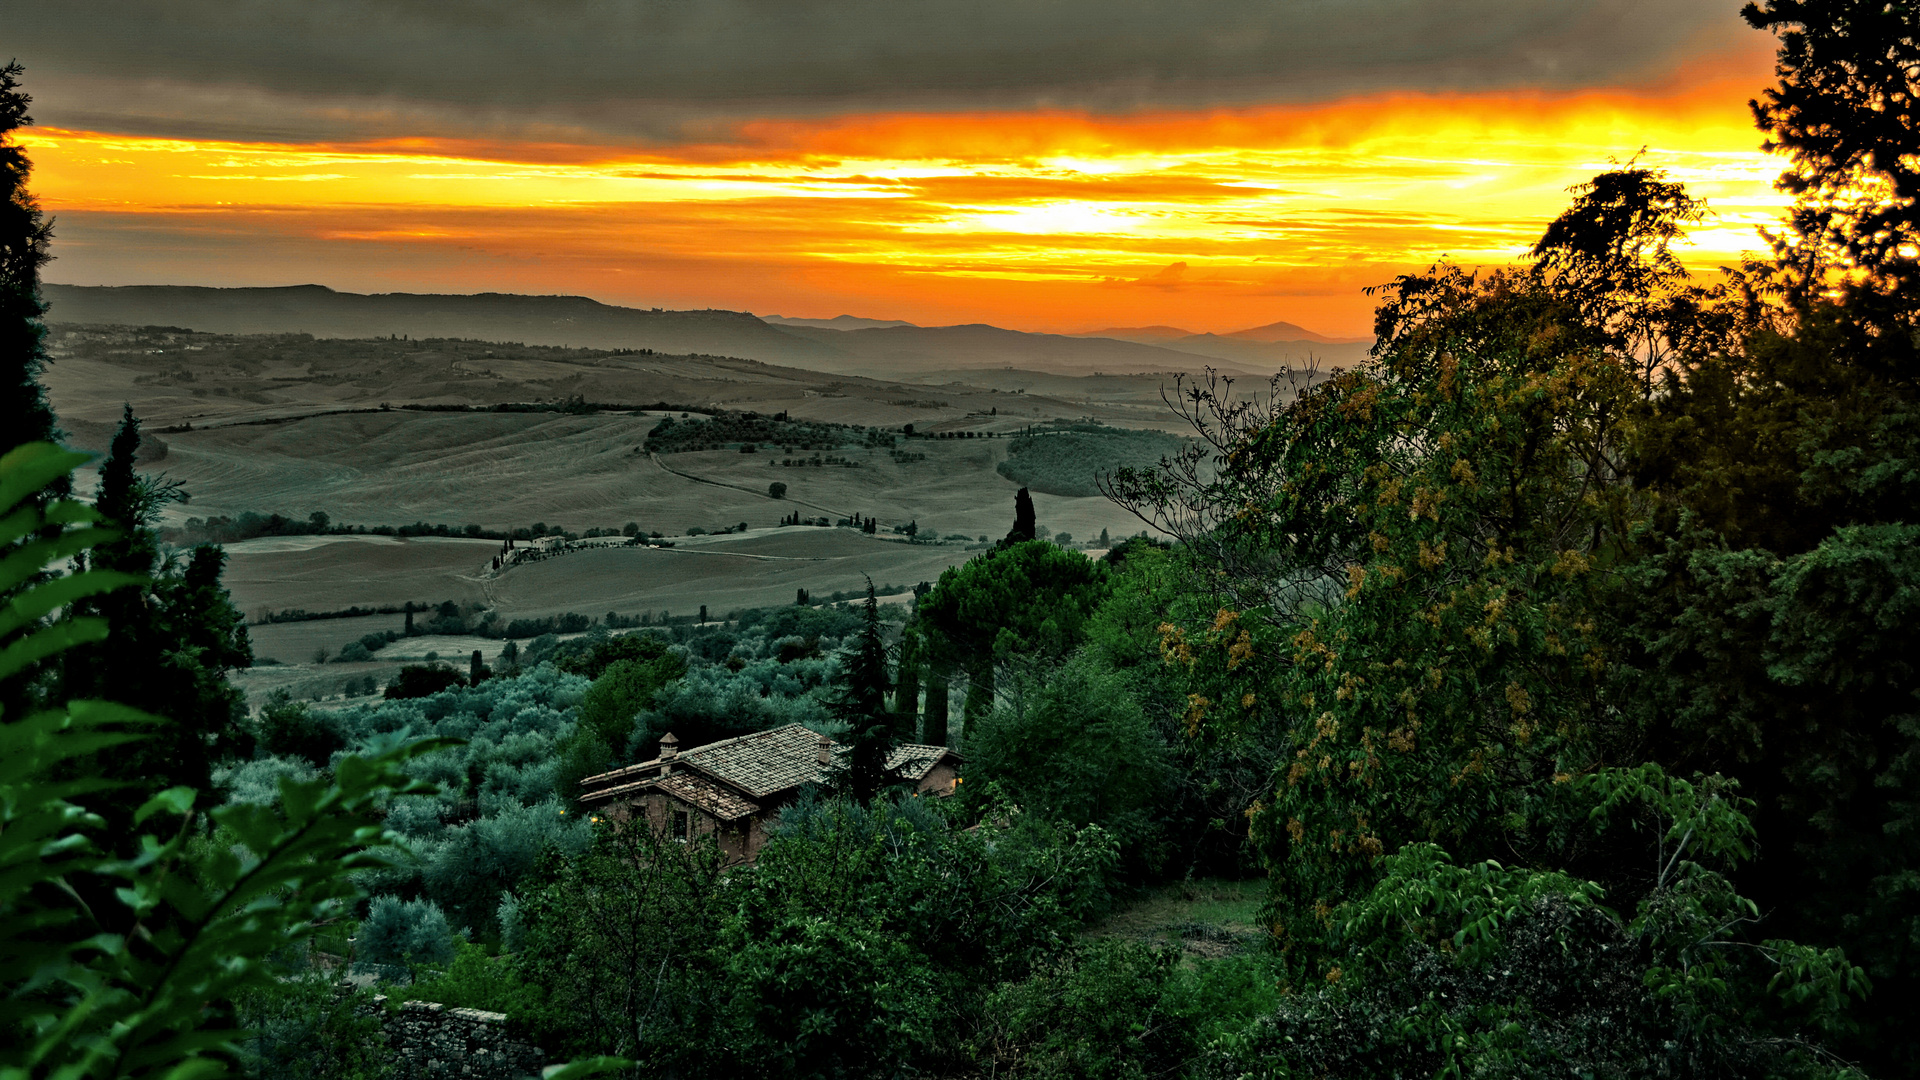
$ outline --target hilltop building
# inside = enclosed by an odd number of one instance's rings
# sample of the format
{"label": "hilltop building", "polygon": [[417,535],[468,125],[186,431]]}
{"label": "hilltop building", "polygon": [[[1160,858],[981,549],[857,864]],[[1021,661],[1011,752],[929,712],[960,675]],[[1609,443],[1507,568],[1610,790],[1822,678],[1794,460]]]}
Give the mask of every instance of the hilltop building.
{"label": "hilltop building", "polygon": [[[713,835],[729,865],[752,864],[765,844],[772,825],[805,785],[826,780],[847,748],[797,723],[681,751],[673,734],[663,736],[657,758],[581,780],[580,803],[596,815],[621,823],[644,817],[654,829],[681,841]],[[907,743],[892,750],[886,763],[887,771],[922,795],[946,796],[954,792],[961,758],[947,747]]]}

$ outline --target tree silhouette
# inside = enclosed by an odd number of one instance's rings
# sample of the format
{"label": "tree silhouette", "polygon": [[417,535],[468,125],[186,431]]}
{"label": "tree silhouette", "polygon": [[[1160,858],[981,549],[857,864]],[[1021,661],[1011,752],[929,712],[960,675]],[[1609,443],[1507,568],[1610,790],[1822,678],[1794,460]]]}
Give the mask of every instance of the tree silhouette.
{"label": "tree silhouette", "polygon": [[1036,539],[1036,513],[1028,488],[1022,487],[1015,494],[1015,523],[1003,542],[1008,545]]}
{"label": "tree silhouette", "polygon": [[[1768,133],[1767,151],[1786,151],[1793,163],[1776,185],[1796,198],[1790,226],[1807,244],[1777,243],[1776,256],[1819,272],[1844,263],[1846,283],[1913,312],[1920,228],[1920,26],[1911,4],[1869,0],[1766,0],[1765,5],[1749,3],[1741,13],[1750,25],[1779,35],[1778,84],[1749,105],[1759,126]],[[1817,292],[1827,274],[1809,273],[1805,284]]]}
{"label": "tree silhouette", "polygon": [[15,62],[0,68],[0,426],[6,446],[35,441],[57,441],[60,433],[38,377],[47,359],[44,349],[45,328],[40,319],[47,307],[38,296],[39,270],[50,260],[51,222],[45,218],[26,186],[32,165],[23,150],[12,143],[12,133],[33,123],[26,110],[33,99],[18,88],[22,66]]}

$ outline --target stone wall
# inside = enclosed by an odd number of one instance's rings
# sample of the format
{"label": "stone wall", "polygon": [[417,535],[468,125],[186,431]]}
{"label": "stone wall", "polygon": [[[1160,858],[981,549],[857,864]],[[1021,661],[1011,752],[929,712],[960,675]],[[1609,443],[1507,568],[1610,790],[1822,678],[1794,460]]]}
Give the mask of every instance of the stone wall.
{"label": "stone wall", "polygon": [[400,1075],[411,1080],[517,1080],[538,1076],[548,1061],[541,1049],[508,1037],[505,1014],[445,1006],[437,1003],[408,1001],[396,1012],[387,1012],[385,996],[374,997],[373,1005],[381,1013],[387,1043],[396,1059]]}

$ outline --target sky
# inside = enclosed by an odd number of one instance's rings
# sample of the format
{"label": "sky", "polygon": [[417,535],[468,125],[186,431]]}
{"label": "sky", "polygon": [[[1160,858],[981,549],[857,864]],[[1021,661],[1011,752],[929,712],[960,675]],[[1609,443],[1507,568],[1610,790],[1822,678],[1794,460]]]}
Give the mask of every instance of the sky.
{"label": "sky", "polygon": [[643,307],[731,309],[818,319],[846,314],[938,325],[978,322],[1051,333],[1158,324],[1220,333],[1285,320],[1331,335],[1367,335],[1375,302],[1362,290],[1440,260],[1493,266],[1518,260],[1582,180],[1636,155],[1707,199],[1714,215],[1680,254],[1702,274],[1765,246],[1756,233],[1785,206],[1745,104],[1771,82],[1774,41],[1738,19],[1739,0],[442,0],[66,0],[9,13],[9,50],[23,65],[37,125],[17,134],[35,164],[33,191],[57,224],[48,281],[75,284],[322,285],[354,291],[569,293]]}

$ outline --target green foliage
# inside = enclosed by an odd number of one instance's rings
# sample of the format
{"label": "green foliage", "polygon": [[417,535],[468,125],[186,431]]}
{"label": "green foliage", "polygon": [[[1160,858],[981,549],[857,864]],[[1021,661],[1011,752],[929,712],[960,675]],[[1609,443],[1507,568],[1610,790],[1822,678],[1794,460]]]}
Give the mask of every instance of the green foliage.
{"label": "green foliage", "polygon": [[346,739],[330,715],[313,711],[306,702],[295,702],[285,689],[270,693],[254,723],[255,737],[259,750],[268,755],[278,755],[300,759],[320,767],[327,767],[333,754],[346,746]]}
{"label": "green foliage", "polygon": [[1123,678],[1082,653],[1059,668],[1030,679],[981,722],[967,745],[969,780],[997,783],[1015,803],[1047,820],[1074,826],[1097,825],[1112,834],[1135,867],[1161,865],[1169,855],[1161,846],[1161,811],[1174,779],[1166,747]]}
{"label": "green foliage", "polygon": [[234,1003],[235,1022],[248,1033],[238,1042],[238,1059],[246,1075],[264,1080],[382,1080],[395,1074],[396,1068],[369,993],[340,993],[332,979],[310,975],[265,982],[238,995]]}
{"label": "green foliage", "polygon": [[[150,797],[131,817],[136,828],[180,819],[169,835],[142,834],[125,860],[100,852],[86,832],[103,824],[80,803],[107,786],[99,782],[49,779],[88,755],[139,739],[133,730],[162,723],[129,709],[100,702],[76,701],[25,716],[6,715],[0,731],[0,872],[0,1021],[8,1033],[0,1066],[23,1075],[108,1076],[160,1074],[221,1075],[236,1032],[215,1005],[273,980],[267,957],[312,935],[317,924],[339,915],[355,896],[349,875],[390,857],[368,811],[394,792],[418,790],[401,774],[404,763],[433,746],[390,738],[338,763],[333,778],[282,782],[279,807],[232,802],[206,817],[232,844],[206,848],[187,866],[196,794],[180,787]],[[84,457],[34,443],[0,457],[0,536],[8,551],[0,566],[0,590],[14,597],[0,621],[0,677],[107,631],[97,620],[38,621],[70,600],[127,584],[127,576],[95,571],[27,585],[51,559],[87,549],[101,537],[85,507],[56,500],[40,510],[30,498]]]}
{"label": "green foliage", "polygon": [[845,447],[893,447],[896,438],[890,433],[862,426],[812,421],[795,421],[748,412],[721,411],[708,418],[680,419],[665,417],[647,436],[644,447],[648,452],[667,453],[723,449],[734,450],[748,444],[788,447],[798,450],[830,450]]}
{"label": "green foliage", "polygon": [[847,727],[848,752],[842,774],[833,781],[846,787],[857,800],[870,800],[887,782],[886,759],[893,748],[913,735],[910,717],[904,722],[888,708],[887,697],[892,685],[873,586],[869,581],[867,598],[861,609],[862,627],[840,658],[840,676],[835,681],[835,693],[829,707],[835,719]]}
{"label": "green foliage", "polygon": [[559,771],[557,791],[572,792],[580,779],[612,768],[616,752],[624,752],[636,737],[639,713],[651,706],[660,690],[687,673],[686,660],[669,651],[664,641],[649,635],[636,634],[609,638],[594,645],[586,654],[563,655],[555,665],[562,670],[582,674],[594,680],[578,706],[578,725],[572,739],[563,747],[564,763]]}
{"label": "green foliage", "polygon": [[438,663],[430,663],[421,665],[405,665],[396,674],[394,681],[386,686],[383,696],[388,700],[399,700],[427,697],[455,687],[466,685],[466,678],[450,666]]}
{"label": "green foliage", "polygon": [[446,916],[437,905],[425,900],[403,901],[390,895],[373,898],[354,943],[356,961],[375,965],[402,966],[413,964],[446,964],[454,959],[454,937]]}
{"label": "green foliage", "polygon": [[[1755,945],[1726,936],[1754,915],[1720,875],[1691,864],[1641,902],[1638,916],[1629,924],[1602,906],[1598,887],[1560,873],[1503,867],[1492,861],[1457,866],[1436,845],[1416,843],[1382,860],[1380,880],[1369,892],[1328,912],[1321,947],[1294,953],[1299,986],[1266,1021],[1224,1043],[1220,1071],[1228,1075],[1340,1077],[1479,1074],[1857,1076],[1797,1033],[1823,1027],[1866,987],[1861,974],[1836,956],[1773,940]],[[1666,786],[1643,775],[1616,778],[1612,794],[1651,796]],[[1667,806],[1685,818],[1684,798]]]}
{"label": "green foliage", "polygon": [[725,923],[719,941],[726,958],[720,975],[731,995],[721,1008],[718,1035],[728,1045],[730,1066],[755,1075],[814,1078],[890,1071],[928,1052],[939,1019],[933,974],[905,943],[858,922],[795,914],[763,926],[738,917]]}
{"label": "green foliage", "polygon": [[943,572],[933,589],[919,600],[917,615],[937,662],[960,666],[968,675],[967,719],[970,724],[991,710],[997,667],[1016,662],[1058,663],[1082,643],[1086,622],[1107,595],[1107,566],[1043,541],[1032,540],[1003,546]]}
{"label": "green foliage", "polygon": [[504,1013],[517,1021],[540,1009],[540,995],[520,978],[517,965],[512,957],[490,955],[484,946],[456,938],[452,943],[452,961],[441,968],[414,966],[414,982],[405,991],[410,999],[442,1003],[452,1007],[470,1008]]}
{"label": "green foliage", "polygon": [[998,473],[1014,483],[1051,495],[1081,497],[1101,495],[1100,477],[1121,467],[1149,468],[1180,451],[1184,440],[1163,433],[1082,425],[1072,429],[1017,436],[1008,443],[1008,457],[997,465]]}
{"label": "green foliage", "polygon": [[613,1051],[657,1067],[698,1057],[702,1035],[711,1019],[713,948],[726,907],[718,851],[709,843],[679,844],[646,828],[596,829],[590,847],[572,857],[553,859],[515,907],[519,948],[514,954],[516,976],[536,991],[532,1005],[519,1016],[539,1032],[544,1045],[558,1045],[576,1051]]}
{"label": "green foliage", "polygon": [[1190,1026],[1170,1013],[1167,991],[1176,974],[1177,951],[1115,939],[1102,939],[1075,949],[1026,980],[1005,984],[988,999],[984,1011],[988,1022],[980,1036],[982,1056],[1011,1075],[1079,1080],[1112,1080],[1175,1072],[1192,1053]]}

